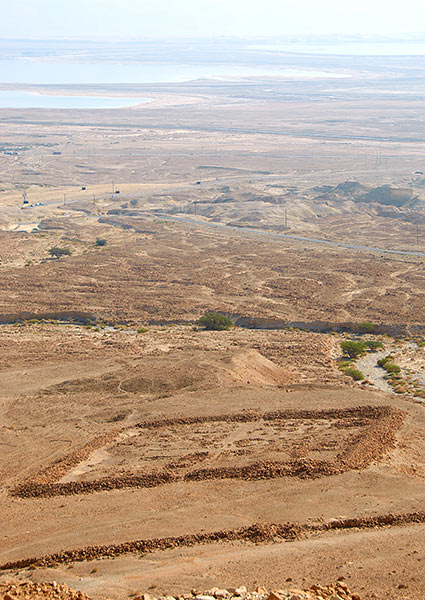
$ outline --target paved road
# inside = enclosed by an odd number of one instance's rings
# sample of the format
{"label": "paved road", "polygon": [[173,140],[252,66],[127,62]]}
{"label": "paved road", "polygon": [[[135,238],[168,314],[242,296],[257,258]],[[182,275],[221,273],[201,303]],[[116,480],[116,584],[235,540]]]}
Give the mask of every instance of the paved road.
{"label": "paved road", "polygon": [[327,245],[337,247],[388,254],[406,256],[412,256],[425,258],[425,253],[418,251],[408,251],[391,249],[387,249],[371,246],[351,244],[347,242],[340,242],[316,238],[312,238],[290,234],[278,233],[258,230],[251,228],[230,226],[220,223],[201,221],[185,217],[177,217],[169,215],[158,214],[157,217],[162,220],[187,223],[194,225],[227,230],[250,235],[287,239],[316,244]]}

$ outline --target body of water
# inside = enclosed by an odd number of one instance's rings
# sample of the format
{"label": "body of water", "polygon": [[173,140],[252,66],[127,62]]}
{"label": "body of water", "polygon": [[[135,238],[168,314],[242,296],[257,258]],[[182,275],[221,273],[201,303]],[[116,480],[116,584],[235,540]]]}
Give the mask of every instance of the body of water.
{"label": "body of water", "polygon": [[322,43],[312,42],[308,43],[302,42],[289,42],[285,44],[275,44],[253,45],[249,47],[254,50],[262,50],[271,52],[312,54],[352,56],[425,56],[425,42],[378,42],[362,41],[361,40],[354,42],[327,42]]}
{"label": "body of water", "polygon": [[62,95],[50,95],[31,92],[11,90],[5,91],[0,91],[0,108],[50,108],[73,109],[94,109],[100,108],[109,109],[133,106],[151,101],[145,98],[125,97],[92,96]]}
{"label": "body of water", "polygon": [[76,84],[132,84],[155,83],[176,83],[205,78],[219,79],[268,76],[281,77],[312,78],[336,78],[347,77],[347,74],[328,71],[293,69],[283,67],[257,66],[247,66],[232,64],[184,64],[162,63],[125,63],[102,61],[93,63],[87,62],[76,62],[27,59],[0,59],[0,83],[17,84],[59,85]]}

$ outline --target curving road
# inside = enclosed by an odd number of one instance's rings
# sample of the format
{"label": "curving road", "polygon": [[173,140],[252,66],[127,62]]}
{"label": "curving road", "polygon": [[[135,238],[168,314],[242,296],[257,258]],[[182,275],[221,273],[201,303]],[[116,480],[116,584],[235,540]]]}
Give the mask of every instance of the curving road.
{"label": "curving road", "polygon": [[258,236],[263,236],[287,239],[305,242],[315,244],[319,244],[358,250],[368,251],[395,255],[420,257],[425,258],[425,252],[416,251],[414,250],[410,251],[391,249],[387,249],[371,246],[351,244],[346,242],[340,242],[317,238],[313,238],[289,234],[270,232],[247,227],[238,227],[212,222],[201,221],[185,217],[179,217],[163,214],[156,214],[157,218],[161,220],[168,221],[181,222],[194,225],[228,230],[242,233],[246,233]]}

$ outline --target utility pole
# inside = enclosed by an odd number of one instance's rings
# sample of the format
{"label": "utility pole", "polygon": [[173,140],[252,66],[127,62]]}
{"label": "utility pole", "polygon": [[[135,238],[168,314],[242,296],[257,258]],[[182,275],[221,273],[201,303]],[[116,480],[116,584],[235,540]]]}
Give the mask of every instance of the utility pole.
{"label": "utility pole", "polygon": [[112,194],[116,193],[115,192],[115,185],[113,181],[112,183]]}
{"label": "utility pole", "polygon": [[419,224],[416,224],[416,243],[418,247],[419,245]]}
{"label": "utility pole", "polygon": [[284,214],[284,224],[286,230],[288,226],[287,215],[287,209],[285,209]]}
{"label": "utility pole", "polygon": [[24,190],[22,195],[23,197],[23,203],[26,203],[27,198],[27,194],[26,190]]}
{"label": "utility pole", "polygon": [[66,194],[63,195],[64,201],[64,206],[66,206],[66,201],[67,203],[66,198]]}

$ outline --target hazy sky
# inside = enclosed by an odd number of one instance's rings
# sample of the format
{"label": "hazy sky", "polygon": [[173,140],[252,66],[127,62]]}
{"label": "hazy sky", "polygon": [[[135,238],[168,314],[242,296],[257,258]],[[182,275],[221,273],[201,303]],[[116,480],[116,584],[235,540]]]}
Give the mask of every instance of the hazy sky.
{"label": "hazy sky", "polygon": [[0,0],[0,37],[123,37],[209,35],[273,35],[297,33],[314,34],[340,33],[345,34],[361,33],[365,34],[376,33],[380,34],[418,32],[425,31],[425,0]]}

